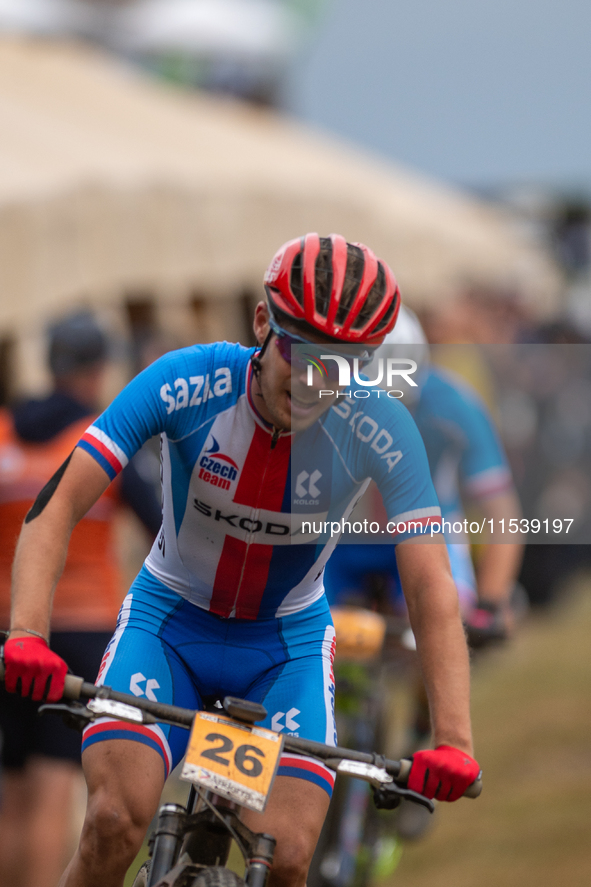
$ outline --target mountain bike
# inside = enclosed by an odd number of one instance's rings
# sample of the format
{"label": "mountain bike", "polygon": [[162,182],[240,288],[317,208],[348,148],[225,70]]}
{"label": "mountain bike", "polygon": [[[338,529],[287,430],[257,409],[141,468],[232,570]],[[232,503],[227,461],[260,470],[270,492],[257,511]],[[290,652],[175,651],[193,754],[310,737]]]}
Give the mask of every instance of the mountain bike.
{"label": "mountain bike", "polygon": [[[265,887],[273,859],[275,840],[272,835],[252,832],[240,819],[240,809],[244,807],[262,812],[269,796],[283,750],[315,757],[337,773],[363,780],[373,786],[376,806],[393,807],[403,797],[433,810],[433,801],[404,787],[412,762],[389,760],[376,753],[362,752],[283,735],[255,725],[268,715],[263,705],[227,696],[215,710],[197,711],[152,701],[87,683],[81,678],[68,674],[62,703],[42,705],[41,711],[59,712],[69,725],[81,729],[98,718],[109,717],[135,724],[169,723],[191,731],[181,776],[190,786],[186,805],[165,804],[160,809],[156,827],[150,839],[150,857],[137,874],[133,887],[253,887]],[[242,855],[245,867],[243,878],[226,867],[232,839]],[[477,797],[482,789],[478,779],[466,792],[466,796]],[[5,669],[0,661],[0,681]]]}

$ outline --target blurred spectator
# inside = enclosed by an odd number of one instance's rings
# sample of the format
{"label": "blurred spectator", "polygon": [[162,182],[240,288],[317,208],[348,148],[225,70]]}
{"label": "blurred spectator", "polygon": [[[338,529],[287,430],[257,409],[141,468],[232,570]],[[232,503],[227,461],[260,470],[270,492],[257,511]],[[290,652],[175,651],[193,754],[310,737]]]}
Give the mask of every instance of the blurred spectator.
{"label": "blurred spectator", "polygon": [[565,202],[557,208],[555,223],[553,228],[552,237],[557,258],[569,277],[571,278],[587,272],[591,263],[591,214],[589,206],[585,200],[571,200]]}
{"label": "blurred spectator", "polygon": [[[512,305],[508,295],[479,288],[473,288],[443,302],[443,308],[425,312],[425,327],[430,341],[449,343],[432,348],[433,361],[460,374],[477,389],[499,422],[525,516],[541,520],[573,518],[572,529],[560,539],[561,544],[548,544],[557,535],[547,534],[541,545],[542,534],[530,534],[520,577],[532,604],[544,606],[552,601],[574,571],[590,564],[588,543],[591,538],[591,492],[587,478],[591,469],[591,353],[588,333],[572,313],[541,324],[534,324],[517,303]],[[571,280],[588,270],[589,213],[582,207],[566,208],[555,237],[564,245],[563,262]]]}
{"label": "blurred spectator", "polygon": [[492,287],[480,284],[466,286],[421,314],[421,319],[428,341],[432,344],[473,344],[510,343],[523,340],[523,329],[529,329],[530,323],[526,307],[515,290]]}
{"label": "blurred spectator", "polygon": [[[45,399],[24,401],[0,412],[0,628],[7,629],[9,622],[10,571],[17,537],[24,518],[40,490],[69,455],[97,412],[107,357],[107,339],[91,314],[83,312],[68,317],[50,329],[48,360],[54,384],[53,392]],[[2,732],[3,788],[0,811],[0,884],[15,887],[55,887],[62,872],[70,838],[73,794],[80,761],[80,737],[53,715],[37,718],[37,704],[1,690],[0,699],[0,728]],[[152,485],[141,478],[133,462],[126,467],[118,484],[111,486],[73,532],[66,567],[56,590],[53,612],[51,646],[66,661],[74,673],[94,682],[105,647],[114,629],[123,589],[114,551],[113,522],[120,503],[129,504],[154,539],[160,527],[160,508]]]}
{"label": "blurred spectator", "polygon": [[[562,532],[559,544],[547,544],[558,535],[546,534],[543,544],[528,544],[520,578],[532,605],[543,606],[550,604],[564,587],[569,575],[590,564],[591,516],[591,490],[588,479],[591,471],[591,351],[584,337],[571,323],[559,320],[536,329],[537,344],[522,345],[507,349],[490,347],[486,352],[498,383],[501,424],[505,443],[526,516],[549,522],[572,519],[568,534]],[[534,543],[542,537],[530,534],[529,541]]]}

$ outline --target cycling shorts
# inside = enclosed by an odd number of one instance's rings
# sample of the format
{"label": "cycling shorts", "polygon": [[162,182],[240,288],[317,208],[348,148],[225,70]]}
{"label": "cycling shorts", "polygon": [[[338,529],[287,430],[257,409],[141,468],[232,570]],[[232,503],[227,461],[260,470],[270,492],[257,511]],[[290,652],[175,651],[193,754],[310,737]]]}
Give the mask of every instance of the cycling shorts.
{"label": "cycling shorts", "polygon": [[[306,609],[283,617],[256,620],[225,619],[196,606],[169,589],[143,567],[121,607],[116,630],[104,655],[97,682],[136,696],[197,710],[231,695],[263,704],[269,713],[261,725],[282,733],[336,745],[334,711],[334,628],[325,596]],[[148,745],[161,755],[166,776],[183,758],[189,735],[187,730],[169,725],[133,725],[103,717],[84,730],[83,751],[95,743],[112,739],[126,739]],[[334,773],[314,759],[283,753],[278,774],[312,781],[331,795],[334,782]]]}

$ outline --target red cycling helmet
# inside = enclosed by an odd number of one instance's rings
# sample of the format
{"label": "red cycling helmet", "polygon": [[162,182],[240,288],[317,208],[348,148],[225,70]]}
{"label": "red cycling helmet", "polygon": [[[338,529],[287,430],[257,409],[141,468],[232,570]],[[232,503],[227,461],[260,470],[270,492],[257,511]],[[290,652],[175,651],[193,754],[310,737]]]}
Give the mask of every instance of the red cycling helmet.
{"label": "red cycling helmet", "polygon": [[379,344],[395,325],[400,306],[400,292],[392,271],[385,262],[379,260],[369,248],[359,243],[349,244],[342,236],[333,234],[323,239],[313,232],[283,245],[275,255],[264,276],[264,281],[271,309],[279,312],[301,325],[307,325],[330,338],[347,343]]}

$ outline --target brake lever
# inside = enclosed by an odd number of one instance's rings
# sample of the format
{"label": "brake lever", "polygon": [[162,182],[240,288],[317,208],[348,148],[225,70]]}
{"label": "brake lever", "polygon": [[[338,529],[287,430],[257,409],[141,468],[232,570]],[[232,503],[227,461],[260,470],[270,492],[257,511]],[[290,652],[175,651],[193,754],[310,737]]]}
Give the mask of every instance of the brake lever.
{"label": "brake lever", "polygon": [[69,727],[77,730],[81,733],[97,716],[84,705],[74,702],[70,703],[60,703],[44,704],[39,707],[38,713],[43,714],[47,712],[52,712],[60,715],[64,723]]}
{"label": "brake lever", "polygon": [[423,806],[428,809],[430,813],[434,812],[435,806],[434,802],[428,798],[418,793],[406,788],[401,787],[395,783],[383,784],[378,788],[373,789],[374,804],[379,809],[395,809],[400,803],[403,798]]}

